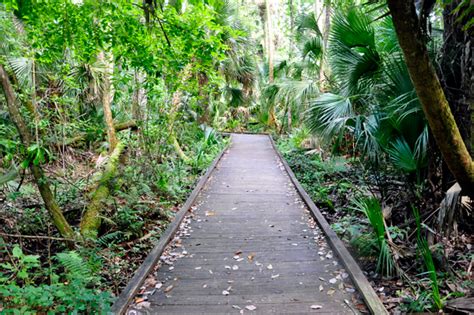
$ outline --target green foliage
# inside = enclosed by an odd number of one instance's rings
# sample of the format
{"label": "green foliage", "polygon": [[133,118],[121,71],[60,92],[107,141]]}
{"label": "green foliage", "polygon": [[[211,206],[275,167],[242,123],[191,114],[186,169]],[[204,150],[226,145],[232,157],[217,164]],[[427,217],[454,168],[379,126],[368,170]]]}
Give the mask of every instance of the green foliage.
{"label": "green foliage", "polygon": [[432,301],[434,306],[437,310],[441,310],[443,307],[443,302],[441,297],[440,292],[436,270],[431,251],[426,239],[422,236],[421,231],[421,222],[419,213],[417,208],[413,207],[413,210],[416,222],[417,228],[416,232],[417,234],[417,248],[419,253],[425,265],[427,270],[427,274],[430,280],[432,289],[431,296]]}
{"label": "green foliage", "polygon": [[[81,257],[76,252],[58,253],[56,257],[58,264],[53,266],[51,275],[45,275],[38,255],[25,255],[19,246],[15,245],[11,253],[12,261],[1,265],[4,270],[0,274],[0,294],[2,301],[4,314],[34,314],[38,312],[59,313],[96,313],[105,314],[110,310],[111,297],[108,292],[100,292],[90,286],[94,284],[94,278],[91,274],[91,270]],[[38,280],[50,276],[50,284],[35,284]]]}
{"label": "green foliage", "polygon": [[363,212],[366,216],[371,224],[377,245],[378,254],[377,265],[377,272],[387,276],[392,276],[395,271],[395,264],[393,256],[387,237],[387,233],[380,203],[376,198],[367,198],[366,199],[356,200],[354,203],[356,209]]}
{"label": "green foliage", "polygon": [[331,144],[334,149],[345,151],[350,148],[352,154],[359,154],[367,166],[377,168],[389,161],[396,171],[409,175],[416,174],[417,183],[421,183],[421,175],[426,169],[426,155],[428,139],[425,121],[402,55],[396,40],[396,34],[390,18],[372,21],[371,16],[372,12],[363,12],[362,8],[354,7],[346,11],[340,10],[335,12],[330,33],[328,53],[332,73],[334,77],[332,92],[323,94],[309,101],[309,108],[305,113],[305,122],[311,131],[321,136],[324,143]]}

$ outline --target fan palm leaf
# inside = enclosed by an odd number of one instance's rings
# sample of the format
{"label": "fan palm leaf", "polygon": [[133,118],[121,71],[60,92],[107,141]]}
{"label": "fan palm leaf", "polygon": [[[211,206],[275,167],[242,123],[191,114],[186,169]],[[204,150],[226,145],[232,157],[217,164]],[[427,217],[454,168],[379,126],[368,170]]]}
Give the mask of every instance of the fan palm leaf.
{"label": "fan palm leaf", "polygon": [[366,94],[368,91],[377,81],[381,67],[382,60],[376,49],[374,31],[370,19],[356,8],[352,8],[345,14],[339,11],[334,15],[329,40],[329,61],[335,77],[343,89],[343,93],[347,96],[355,94]]}

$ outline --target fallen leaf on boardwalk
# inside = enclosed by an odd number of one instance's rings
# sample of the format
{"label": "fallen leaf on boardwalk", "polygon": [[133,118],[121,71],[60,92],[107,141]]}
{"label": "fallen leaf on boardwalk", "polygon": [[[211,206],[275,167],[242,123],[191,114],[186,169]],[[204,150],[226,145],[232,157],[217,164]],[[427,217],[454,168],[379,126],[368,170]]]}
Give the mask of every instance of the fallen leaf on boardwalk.
{"label": "fallen leaf on boardwalk", "polygon": [[324,290],[324,288],[322,284],[321,286],[320,284],[319,289],[320,292]]}
{"label": "fallen leaf on boardwalk", "polygon": [[195,267],[195,270],[199,270],[203,267]]}
{"label": "fallen leaf on boardwalk", "polygon": [[337,280],[336,278],[332,278],[328,281],[332,284],[334,284],[338,281]]}
{"label": "fallen leaf on boardwalk", "polygon": [[273,267],[270,263],[267,267],[267,269],[272,270],[273,268]]}
{"label": "fallen leaf on boardwalk", "polygon": [[242,254],[242,251],[240,250],[237,251],[233,254],[238,255]]}
{"label": "fallen leaf on boardwalk", "polygon": [[328,296],[329,295],[333,295],[335,292],[335,290],[333,289],[331,289],[327,291]]}
{"label": "fallen leaf on boardwalk", "polygon": [[205,216],[215,216],[216,213],[213,211],[205,211]]}
{"label": "fallen leaf on boardwalk", "polygon": [[243,309],[237,305],[232,305],[232,308],[240,310]]}
{"label": "fallen leaf on boardwalk", "polygon": [[279,277],[279,274],[275,274],[277,275],[272,275],[271,278],[274,279]]}
{"label": "fallen leaf on boardwalk", "polygon": [[150,302],[140,302],[142,303],[137,303],[139,304],[135,305],[135,308],[140,309],[144,308],[148,308],[152,305],[151,304]]}
{"label": "fallen leaf on boardwalk", "polygon": [[256,310],[256,306],[252,305],[248,305],[245,307],[246,309],[251,311]]}
{"label": "fallen leaf on boardwalk", "polygon": [[222,293],[224,296],[228,296],[230,294],[229,291],[225,290],[223,290]]}
{"label": "fallen leaf on boardwalk", "polygon": [[311,309],[320,309],[323,307],[320,305],[311,305]]}
{"label": "fallen leaf on boardwalk", "polygon": [[252,252],[251,254],[247,256],[247,257],[250,262],[253,261],[253,260],[255,256],[254,252],[253,254]]}
{"label": "fallen leaf on boardwalk", "polygon": [[143,302],[147,300],[146,298],[137,298],[135,301],[136,304]]}
{"label": "fallen leaf on boardwalk", "polygon": [[319,277],[319,280],[324,281],[326,280],[322,277]]}
{"label": "fallen leaf on boardwalk", "polygon": [[171,285],[167,287],[164,289],[164,292],[167,293],[171,291],[174,287],[175,286]]}
{"label": "fallen leaf on boardwalk", "polygon": [[151,277],[150,277],[146,279],[144,285],[144,286],[148,287],[153,286],[157,283],[157,280],[155,278]]}

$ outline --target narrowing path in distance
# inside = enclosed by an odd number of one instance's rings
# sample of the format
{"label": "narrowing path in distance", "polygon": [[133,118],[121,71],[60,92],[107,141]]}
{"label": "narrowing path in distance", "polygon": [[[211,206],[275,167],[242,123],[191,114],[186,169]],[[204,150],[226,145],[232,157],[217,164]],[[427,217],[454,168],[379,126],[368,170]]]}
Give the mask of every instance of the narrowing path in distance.
{"label": "narrowing path in distance", "polygon": [[173,238],[127,310],[128,314],[303,314],[311,313],[348,314],[358,314],[362,303],[357,290],[340,260],[328,244],[324,234],[309,214],[307,206],[302,200],[274,149],[268,136],[233,134],[231,146],[218,163]]}

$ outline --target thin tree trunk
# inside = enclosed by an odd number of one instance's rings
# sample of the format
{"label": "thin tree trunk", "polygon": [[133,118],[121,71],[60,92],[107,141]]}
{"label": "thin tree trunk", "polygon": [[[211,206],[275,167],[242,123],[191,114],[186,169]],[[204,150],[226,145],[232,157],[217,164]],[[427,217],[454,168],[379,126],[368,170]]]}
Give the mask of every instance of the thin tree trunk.
{"label": "thin tree trunk", "polygon": [[[74,238],[74,233],[71,227],[65,218],[55,199],[50,187],[47,179],[44,175],[42,168],[38,165],[34,165],[34,163],[30,163],[29,167],[33,175],[46,208],[51,216],[56,227],[62,236],[66,238]],[[4,67],[0,63],[0,78],[5,95],[10,116],[16,126],[25,147],[29,147],[33,138],[28,128],[19,111],[19,105],[15,95],[14,91]]]}
{"label": "thin tree trunk", "polygon": [[390,9],[400,45],[403,51],[409,72],[422,107],[437,144],[450,170],[463,189],[472,196],[474,188],[474,166],[470,155],[462,138],[435,70],[430,60],[426,46],[424,42],[418,18],[413,1],[388,0],[388,5]]}
{"label": "thin tree trunk", "polygon": [[288,3],[290,15],[290,27],[289,50],[289,55],[290,59],[292,58],[294,51],[294,44],[293,40],[294,34],[295,25],[294,12],[293,0],[289,0]]}
{"label": "thin tree trunk", "polygon": [[109,152],[113,152],[117,144],[117,140],[114,126],[113,121],[112,110],[111,112],[112,92],[111,77],[113,73],[113,67],[112,63],[106,55],[104,51],[100,51],[98,58],[99,62],[102,63],[105,68],[103,81],[102,88],[102,92],[101,96],[104,115],[104,120],[108,138],[109,146]]}
{"label": "thin tree trunk", "polygon": [[267,53],[269,73],[269,84],[273,83],[274,77],[274,64],[273,66],[274,60],[273,61],[274,55],[274,46],[273,29],[272,22],[271,5],[270,0],[265,0],[266,12],[267,35],[268,37],[268,48]]}
{"label": "thin tree trunk", "polygon": [[134,70],[134,86],[132,100],[132,115],[134,120],[139,122],[142,120],[141,101],[141,79],[138,70]]}
{"label": "thin tree trunk", "polygon": [[329,68],[327,64],[327,51],[329,34],[331,21],[331,0],[325,0],[323,9],[324,15],[324,26],[322,30],[321,29],[323,40],[323,52],[321,58],[320,64],[319,85],[321,92],[325,91],[326,82],[326,78],[328,75]]}

